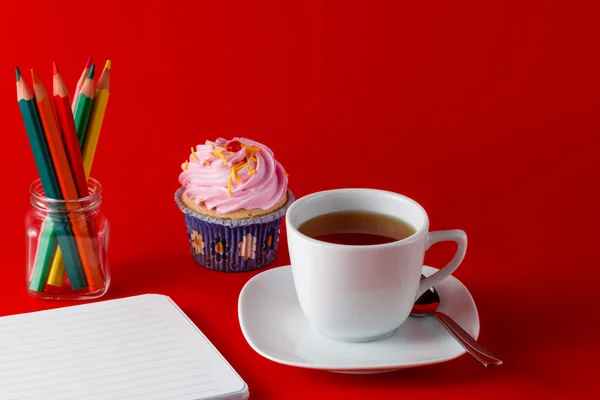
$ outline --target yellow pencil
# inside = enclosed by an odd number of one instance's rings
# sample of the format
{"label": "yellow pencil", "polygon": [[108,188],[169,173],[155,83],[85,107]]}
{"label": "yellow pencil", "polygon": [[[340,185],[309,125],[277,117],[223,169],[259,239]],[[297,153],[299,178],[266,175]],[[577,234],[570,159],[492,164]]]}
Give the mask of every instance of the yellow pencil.
{"label": "yellow pencil", "polygon": [[[91,169],[107,105],[109,96],[111,61],[107,60],[105,67],[98,81],[84,139],[82,147],[82,154],[86,179],[89,179]],[[62,285],[64,274],[64,264],[60,248],[58,248],[52,263],[48,279],[48,284],[60,287]]]}
{"label": "yellow pencil", "polygon": [[84,165],[84,169],[88,178],[90,174],[91,169],[106,109],[110,92],[109,91],[111,64],[110,60],[107,60],[105,67],[98,81],[91,111],[86,131],[82,149],[82,153]]}

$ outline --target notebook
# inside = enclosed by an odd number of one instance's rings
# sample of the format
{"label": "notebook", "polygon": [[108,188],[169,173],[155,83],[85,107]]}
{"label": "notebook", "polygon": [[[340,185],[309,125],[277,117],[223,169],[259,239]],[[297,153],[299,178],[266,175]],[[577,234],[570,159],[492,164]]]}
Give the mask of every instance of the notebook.
{"label": "notebook", "polygon": [[0,318],[0,399],[7,400],[201,400],[209,399],[234,400],[249,398],[246,384],[203,334],[168,296],[149,294],[144,295]]}

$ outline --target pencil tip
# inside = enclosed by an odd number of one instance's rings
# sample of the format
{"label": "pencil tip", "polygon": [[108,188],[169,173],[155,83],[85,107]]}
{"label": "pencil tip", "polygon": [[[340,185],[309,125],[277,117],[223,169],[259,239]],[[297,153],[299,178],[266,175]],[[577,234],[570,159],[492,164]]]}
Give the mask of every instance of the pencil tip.
{"label": "pencil tip", "polygon": [[88,60],[85,67],[86,69],[91,67],[92,63],[92,59],[91,55],[88,59]]}
{"label": "pencil tip", "polygon": [[15,67],[16,75],[16,80],[17,82],[21,80],[21,74],[20,70],[17,65],[17,67]]}
{"label": "pencil tip", "polygon": [[111,68],[111,61],[109,60],[107,60],[104,68],[106,70],[110,70]]}
{"label": "pencil tip", "polygon": [[57,75],[59,72],[56,62],[53,61],[53,75]]}
{"label": "pencil tip", "polygon": [[40,83],[40,80],[35,70],[33,69],[31,69],[31,72],[33,83],[36,84]]}
{"label": "pencil tip", "polygon": [[95,66],[96,65],[92,65],[88,74],[87,79],[92,79],[94,78]]}

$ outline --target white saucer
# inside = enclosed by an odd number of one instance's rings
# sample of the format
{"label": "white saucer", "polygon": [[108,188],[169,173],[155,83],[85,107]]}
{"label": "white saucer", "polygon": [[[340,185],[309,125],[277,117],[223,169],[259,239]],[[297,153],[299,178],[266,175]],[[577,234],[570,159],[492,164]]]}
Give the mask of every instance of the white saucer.
{"label": "white saucer", "polygon": [[[458,357],[466,352],[434,317],[411,317],[391,336],[382,340],[363,343],[350,343],[334,341],[313,330],[302,313],[295,291],[291,268],[287,266],[265,271],[249,280],[241,291],[238,306],[239,319],[242,331],[250,346],[262,356],[278,363],[299,367],[350,373],[368,373],[383,372],[444,362]],[[440,310],[451,317],[476,339],[480,329],[479,319],[475,303],[465,286],[452,275],[436,287],[441,299]],[[422,272],[427,276],[433,274],[437,269],[425,266]]]}

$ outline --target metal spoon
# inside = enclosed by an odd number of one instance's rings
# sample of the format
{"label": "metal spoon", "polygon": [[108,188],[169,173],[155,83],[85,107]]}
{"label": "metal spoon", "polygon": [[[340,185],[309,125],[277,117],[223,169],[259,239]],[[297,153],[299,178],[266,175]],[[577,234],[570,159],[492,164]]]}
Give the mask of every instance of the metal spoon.
{"label": "metal spoon", "polygon": [[411,312],[412,316],[425,316],[429,315],[437,318],[462,346],[477,360],[486,367],[498,365],[502,365],[502,361],[478,343],[469,334],[447,315],[441,312],[437,311],[440,303],[440,298],[436,290],[432,287],[423,294],[416,302]]}

